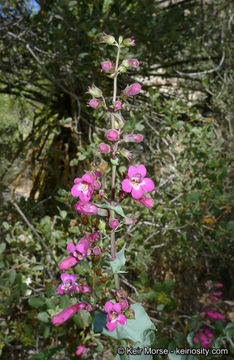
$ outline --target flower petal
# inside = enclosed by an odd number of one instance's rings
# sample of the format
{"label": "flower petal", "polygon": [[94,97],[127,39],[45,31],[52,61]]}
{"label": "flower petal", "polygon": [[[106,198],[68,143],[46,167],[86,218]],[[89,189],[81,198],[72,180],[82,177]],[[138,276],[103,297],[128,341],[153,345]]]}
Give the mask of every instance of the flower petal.
{"label": "flower petal", "polygon": [[113,310],[117,312],[118,313],[122,312],[121,311],[121,307],[120,303],[115,303],[113,307]]}
{"label": "flower petal", "polygon": [[64,292],[63,287],[62,289],[62,284],[60,284],[57,289],[57,291],[59,294],[63,294]]}
{"label": "flower petal", "polygon": [[140,185],[139,189],[132,188],[132,190],[131,194],[134,199],[140,199],[143,195],[143,191]]}
{"label": "flower petal", "polygon": [[128,174],[129,178],[130,178],[137,173],[137,168],[134,166],[130,166],[128,170]]}
{"label": "flower petal", "polygon": [[142,182],[142,185],[141,186],[143,190],[147,192],[150,191],[154,190],[155,186],[153,181],[149,178],[144,178]]}
{"label": "flower petal", "polygon": [[117,326],[117,322],[108,322],[107,321],[106,326],[111,333]]}
{"label": "flower petal", "polygon": [[62,273],[60,277],[63,283],[67,280],[70,280],[71,276],[71,275],[67,273],[63,273],[63,275]]}
{"label": "flower petal", "polygon": [[73,253],[74,252],[76,248],[74,244],[72,243],[74,242],[69,242],[69,244],[67,246],[67,251],[71,253]]}
{"label": "flower petal", "polygon": [[132,186],[129,180],[128,179],[124,179],[122,183],[122,190],[126,192],[131,192]]}
{"label": "flower petal", "polygon": [[71,192],[72,196],[77,197],[80,195],[81,191],[79,189],[79,184],[76,184],[72,187]]}
{"label": "flower petal", "polygon": [[139,165],[136,169],[136,173],[140,173],[142,175],[143,179],[146,175],[147,170],[146,169],[144,165],[143,164]]}
{"label": "flower petal", "polygon": [[125,315],[121,314],[118,316],[117,322],[121,325],[125,325],[127,320]]}
{"label": "flower petal", "polygon": [[110,312],[112,310],[113,306],[112,302],[109,301],[105,303],[105,307],[104,308],[105,312]]}

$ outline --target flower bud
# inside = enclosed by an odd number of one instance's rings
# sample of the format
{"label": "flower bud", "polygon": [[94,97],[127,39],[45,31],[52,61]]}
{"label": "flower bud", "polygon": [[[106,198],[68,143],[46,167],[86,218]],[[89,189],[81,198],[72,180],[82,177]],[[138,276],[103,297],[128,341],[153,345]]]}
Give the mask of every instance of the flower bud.
{"label": "flower bud", "polygon": [[113,36],[109,35],[107,35],[107,34],[103,32],[103,34],[102,38],[101,43],[105,43],[110,45],[114,45],[116,42],[115,38]]}
{"label": "flower bud", "polygon": [[132,58],[125,60],[128,62],[129,66],[131,66],[133,68],[138,68],[139,66],[139,61],[137,59],[133,59]]}
{"label": "flower bud", "polygon": [[97,256],[100,255],[101,251],[100,247],[98,246],[97,246],[93,248],[93,255]]}
{"label": "flower bud", "polygon": [[91,295],[92,291],[92,288],[90,286],[86,285],[80,285],[80,292],[83,293],[90,293]]}
{"label": "flower bud", "polygon": [[86,92],[90,94],[94,97],[102,97],[102,93],[101,89],[100,89],[93,84],[92,85],[91,87],[88,87],[88,92]]}
{"label": "flower bud", "polygon": [[154,202],[152,198],[144,197],[142,199],[136,200],[146,207],[149,208],[153,207],[154,203]]}
{"label": "flower bud", "polygon": [[130,133],[132,134],[127,134],[123,136],[123,140],[126,142],[134,142],[138,143],[142,141],[143,141],[143,136],[140,134],[136,134]]}
{"label": "flower bud", "polygon": [[132,157],[132,152],[126,149],[121,149],[120,151],[121,155],[128,159],[130,162],[130,160]]}
{"label": "flower bud", "polygon": [[64,322],[66,321],[78,311],[79,311],[86,308],[86,304],[84,303],[79,303],[68,307],[63,310],[58,314],[53,317],[52,320],[53,325],[60,325]]}
{"label": "flower bud", "polygon": [[89,311],[89,312],[93,310],[93,308],[91,304],[89,304],[86,306],[86,310]]}
{"label": "flower bud", "polygon": [[76,210],[81,213],[87,215],[89,215],[94,214],[98,212],[98,207],[93,204],[89,202],[83,203],[85,202],[79,201],[75,206]]}
{"label": "flower bud", "polygon": [[127,301],[126,300],[122,300],[121,302],[120,300],[120,305],[122,310],[124,310],[128,309],[129,306]]}
{"label": "flower bud", "polygon": [[135,46],[135,41],[133,37],[129,38],[127,38],[123,40],[123,45],[128,46]]}
{"label": "flower bud", "polygon": [[125,120],[120,112],[118,113],[112,113],[113,117],[114,115],[115,123],[115,128],[118,129],[122,129],[125,124]]}
{"label": "flower bud", "polygon": [[88,105],[93,108],[96,109],[103,103],[101,100],[97,99],[93,99],[89,101]]}
{"label": "flower bud", "polygon": [[118,141],[119,139],[119,132],[114,129],[110,129],[112,130],[108,130],[106,134],[106,138],[111,141]]}
{"label": "flower bud", "polygon": [[122,107],[122,102],[118,101],[117,100],[114,104],[114,109],[116,110],[120,110]]}
{"label": "flower bud", "polygon": [[98,190],[101,188],[101,182],[97,181],[95,181],[94,183],[94,187],[97,191]]}
{"label": "flower bud", "polygon": [[123,91],[122,93],[127,97],[131,97],[138,94],[141,90],[141,85],[139,83],[135,83],[131,85],[126,87]]}
{"label": "flower bud", "polygon": [[112,62],[108,61],[104,62],[101,63],[102,70],[106,72],[110,72],[114,71],[115,67],[115,66]]}
{"label": "flower bud", "polygon": [[70,269],[72,267],[77,264],[79,260],[73,256],[68,256],[68,257],[61,261],[59,265],[59,269],[63,271],[66,270]]}
{"label": "flower bud", "polygon": [[106,144],[102,143],[99,145],[99,148],[100,152],[108,154],[106,153],[110,153],[110,146]]}
{"label": "flower bud", "polygon": [[111,219],[110,221],[109,219],[109,224],[110,228],[115,229],[118,227],[119,223],[117,219]]}
{"label": "flower bud", "polygon": [[124,224],[129,225],[135,224],[137,220],[131,217],[127,217],[123,219]]}
{"label": "flower bud", "polygon": [[125,317],[126,315],[127,319],[135,319],[135,311],[132,309],[127,309],[125,312]]}

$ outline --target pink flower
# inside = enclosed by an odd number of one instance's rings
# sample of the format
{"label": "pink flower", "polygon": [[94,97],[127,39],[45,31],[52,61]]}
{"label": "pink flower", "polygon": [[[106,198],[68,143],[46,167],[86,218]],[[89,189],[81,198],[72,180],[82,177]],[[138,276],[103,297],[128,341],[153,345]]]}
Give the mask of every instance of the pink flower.
{"label": "pink flower", "polygon": [[123,94],[128,97],[131,97],[138,94],[141,90],[141,85],[139,83],[135,83],[131,85],[126,87],[124,91],[123,89]]}
{"label": "pink flower", "polygon": [[123,222],[127,225],[131,225],[135,224],[137,220],[131,217],[127,217],[123,219]]}
{"label": "pink flower", "polygon": [[75,178],[74,181],[75,185],[72,187],[71,192],[72,196],[76,197],[80,197],[80,200],[83,202],[87,202],[89,201],[94,190],[94,187],[95,175],[91,173],[90,174],[86,174],[81,177],[83,178]]}
{"label": "pink flower", "polygon": [[214,302],[217,302],[219,299],[218,298],[214,296],[210,296],[210,300]]}
{"label": "pink flower", "polygon": [[116,101],[114,104],[115,111],[116,110],[120,110],[122,107],[122,103],[120,101]]}
{"label": "pink flower", "polygon": [[106,61],[107,62],[102,62],[101,65],[102,69],[106,72],[110,72],[114,70],[115,66],[112,62]]}
{"label": "pink flower", "polygon": [[110,221],[109,219],[109,224],[110,228],[115,229],[118,227],[119,223],[117,219],[111,219]]}
{"label": "pink flower", "polygon": [[80,239],[76,246],[71,242],[68,244],[67,249],[71,254],[73,256],[79,260],[79,261],[84,259],[85,258],[89,255],[89,252],[90,244],[92,241],[91,237],[89,235]]}
{"label": "pink flower", "polygon": [[135,46],[135,41],[133,37],[129,38],[127,38],[123,40],[123,45],[128,46]]}
{"label": "pink flower", "polygon": [[93,108],[96,109],[103,103],[101,100],[97,99],[93,99],[89,101],[88,105]]}
{"label": "pink flower", "polygon": [[204,311],[208,316],[209,317],[212,319],[217,319],[224,320],[225,318],[223,315],[217,312],[210,310],[204,310]]}
{"label": "pink flower", "polygon": [[119,139],[119,132],[114,129],[110,129],[112,130],[108,130],[106,133],[106,138],[111,141],[118,141]]}
{"label": "pink flower", "polygon": [[106,144],[102,143],[99,145],[99,148],[100,152],[105,153],[110,153],[110,146]]}
{"label": "pink flower", "polygon": [[78,201],[76,205],[75,206],[76,210],[81,213],[86,215],[90,215],[94,214],[98,212],[98,207],[95,205],[89,202],[86,202]]}
{"label": "pink flower", "polygon": [[64,322],[66,321],[78,311],[79,311],[86,308],[86,303],[81,302],[74,305],[68,307],[63,310],[58,314],[53,317],[52,320],[53,325],[60,325]]}
{"label": "pink flower", "polygon": [[77,347],[76,355],[78,356],[82,354],[86,348],[88,346],[85,345],[81,345]]}
{"label": "pink flower", "polygon": [[145,166],[141,164],[138,167],[130,166],[128,170],[128,178],[124,179],[122,183],[122,190],[129,193],[131,192],[131,194],[133,198],[139,200],[143,195],[145,190],[147,192],[154,190],[154,182],[149,178],[145,178],[147,172]]}
{"label": "pink flower", "polygon": [[57,289],[58,293],[61,294],[68,293],[72,291],[77,292],[79,292],[79,287],[76,283],[77,277],[76,275],[71,275],[66,273],[62,273],[64,274],[61,274],[61,279],[63,283],[64,284],[59,285]]}
{"label": "pink flower", "polygon": [[103,37],[102,35],[101,43],[105,43],[110,45],[114,45],[116,42],[115,38],[113,36],[109,35],[107,35],[107,34],[103,32]]}
{"label": "pink flower", "polygon": [[127,320],[125,316],[126,315],[121,314],[121,306],[119,303],[113,304],[112,302],[108,301],[106,303],[104,308],[107,313],[107,315],[108,321],[106,325],[109,331],[111,332],[117,327],[117,323],[119,323],[121,325],[125,325]]}
{"label": "pink flower", "polygon": [[122,310],[124,310],[128,309],[129,306],[127,300],[122,300],[121,302],[120,300],[120,305]]}
{"label": "pink flower", "polygon": [[131,133],[133,134],[128,134],[123,136],[123,140],[126,142],[134,142],[139,143],[143,141],[143,136],[140,134],[135,134]]}
{"label": "pink flower", "polygon": [[201,328],[202,330],[208,338],[213,338],[214,335],[213,334],[209,329],[203,326]]}
{"label": "pink flower", "polygon": [[154,203],[153,199],[152,198],[144,197],[143,198],[138,200],[138,202],[139,202],[146,207],[149,208],[153,207]]}
{"label": "pink flower", "polygon": [[220,296],[224,293],[220,292],[213,292],[213,295],[218,296]]}
{"label": "pink flower", "polygon": [[221,283],[215,283],[213,284],[215,287],[222,288],[223,286],[223,284]]}
{"label": "pink flower", "polygon": [[94,85],[96,84],[92,84],[92,86],[90,87],[88,87],[88,89],[87,93],[93,96],[93,97],[97,97],[98,98],[103,96],[101,89],[99,89],[99,88]]}

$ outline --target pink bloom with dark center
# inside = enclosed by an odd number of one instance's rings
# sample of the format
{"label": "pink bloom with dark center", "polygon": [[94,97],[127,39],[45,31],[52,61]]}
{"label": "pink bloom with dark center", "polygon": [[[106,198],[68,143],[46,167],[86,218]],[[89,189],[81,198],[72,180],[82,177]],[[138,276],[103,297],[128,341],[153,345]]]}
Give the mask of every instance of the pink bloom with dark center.
{"label": "pink bloom with dark center", "polygon": [[144,197],[143,198],[138,200],[138,202],[139,202],[146,207],[149,208],[153,207],[154,203],[153,199],[152,198]]}
{"label": "pink bloom with dark center", "polygon": [[89,101],[88,105],[93,108],[96,109],[103,103],[101,100],[97,99],[93,99]]}
{"label": "pink bloom with dark center", "polygon": [[106,153],[110,153],[110,146],[106,144],[102,143],[99,145],[99,148],[100,152],[108,154]]}
{"label": "pink bloom with dark center", "polygon": [[86,348],[88,346],[85,345],[81,345],[77,347],[76,355],[78,356],[82,354]]}
{"label": "pink bloom with dark center", "polygon": [[72,291],[77,292],[79,292],[79,285],[76,284],[77,276],[72,274],[72,275],[66,273],[62,273],[64,274],[61,274],[61,279],[63,283],[64,284],[59,285],[57,289],[58,293],[61,294],[68,293]]}
{"label": "pink bloom with dark center", "polygon": [[126,192],[131,194],[133,198],[138,200],[143,196],[144,192],[148,192],[153,190],[154,188],[154,183],[150,178],[146,178],[146,171],[147,173],[145,166],[141,164],[138,167],[130,166],[128,170],[128,178],[124,179],[122,183],[122,190]]}
{"label": "pink bloom with dark center", "polygon": [[80,200],[83,202],[87,202],[89,201],[94,190],[95,175],[91,173],[90,174],[86,174],[81,177],[83,178],[75,178],[74,181],[75,185],[72,187],[71,192],[72,196],[76,197],[80,197]]}
{"label": "pink bloom with dark center", "polygon": [[60,325],[64,322],[66,321],[76,313],[76,312],[86,308],[86,303],[81,302],[74,305],[68,307],[63,310],[58,314],[53,317],[52,320],[53,325]]}
{"label": "pink bloom with dark center", "polygon": [[115,142],[113,141],[118,141],[119,139],[119,132],[114,129],[111,129],[107,131],[106,134],[106,138],[109,140]]}
{"label": "pink bloom with dark center", "polygon": [[124,91],[123,89],[123,92],[127,97],[131,97],[138,94],[141,90],[141,85],[139,83],[135,83],[131,85],[126,87]]}
{"label": "pink bloom with dark center", "polygon": [[78,201],[76,205],[75,204],[75,209],[79,212],[86,215],[90,215],[94,214],[98,212],[98,207],[95,205],[89,202],[86,202]]}
{"label": "pink bloom with dark center", "polygon": [[119,323],[121,325],[125,325],[127,320],[125,316],[126,315],[121,314],[121,305],[118,303],[113,304],[112,302],[108,301],[106,303],[104,308],[107,313],[107,315],[108,321],[106,325],[109,331],[111,332],[117,327],[117,323]]}

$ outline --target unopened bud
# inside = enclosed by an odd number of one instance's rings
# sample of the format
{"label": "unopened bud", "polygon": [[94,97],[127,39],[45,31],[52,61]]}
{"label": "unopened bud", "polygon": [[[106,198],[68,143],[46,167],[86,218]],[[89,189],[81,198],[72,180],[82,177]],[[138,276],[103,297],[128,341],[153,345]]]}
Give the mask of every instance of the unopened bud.
{"label": "unopened bud", "polygon": [[88,92],[86,92],[90,94],[94,97],[98,97],[96,98],[102,97],[102,93],[101,89],[100,89],[93,84],[92,85],[91,87],[88,87]]}
{"label": "unopened bud", "polygon": [[106,138],[111,141],[118,141],[119,139],[119,132],[114,129],[110,129],[112,130],[108,130],[106,134]]}
{"label": "unopened bud", "polygon": [[123,40],[123,45],[128,46],[135,46],[135,42],[134,38],[130,37],[132,38],[127,38]]}
{"label": "unopened bud", "polygon": [[93,108],[96,109],[103,103],[101,100],[97,99],[93,99],[89,101],[88,105]]}
{"label": "unopened bud", "polygon": [[100,152],[104,153],[108,154],[106,153],[110,153],[110,146],[106,144],[103,143],[99,145],[99,148]]}
{"label": "unopened bud", "polygon": [[111,219],[109,222],[109,224],[110,228],[115,229],[118,227],[119,223],[117,219]]}
{"label": "unopened bud", "polygon": [[123,91],[122,94],[128,97],[131,97],[138,94],[141,90],[141,85],[139,83],[135,83],[131,85],[126,87]]}
{"label": "unopened bud", "polygon": [[114,104],[115,111],[116,110],[120,110],[122,107],[122,102],[118,101],[117,100]]}
{"label": "unopened bud", "polygon": [[140,134],[135,134],[131,133],[133,134],[128,134],[124,135],[123,140],[126,142],[134,142],[138,143],[143,141],[143,136]]}
{"label": "unopened bud", "polygon": [[111,72],[113,71],[115,67],[113,63],[108,61],[104,62],[102,62],[101,65],[103,71],[107,72]]}
{"label": "unopened bud", "polygon": [[105,33],[104,32],[102,38],[101,43],[105,43],[110,45],[114,45],[116,42],[115,38],[113,36],[109,35],[108,35]]}

